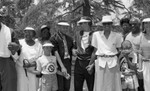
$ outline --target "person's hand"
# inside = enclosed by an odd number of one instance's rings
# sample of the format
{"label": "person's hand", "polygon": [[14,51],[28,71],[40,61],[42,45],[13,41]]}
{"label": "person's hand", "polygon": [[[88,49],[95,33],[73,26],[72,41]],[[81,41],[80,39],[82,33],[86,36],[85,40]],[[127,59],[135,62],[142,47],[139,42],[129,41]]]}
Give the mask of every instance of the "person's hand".
{"label": "person's hand", "polygon": [[23,61],[23,66],[24,68],[28,68],[30,65],[29,60],[25,59]]}
{"label": "person's hand", "polygon": [[67,72],[67,69],[64,67],[62,67],[61,70],[61,72],[65,74],[66,76]]}
{"label": "person's hand", "polygon": [[94,70],[94,68],[93,70],[94,64],[90,64],[92,65],[88,65],[86,68],[89,74],[92,74]]}
{"label": "person's hand", "polygon": [[8,48],[11,52],[13,56],[21,47],[20,45],[14,42],[10,42],[8,45]]}

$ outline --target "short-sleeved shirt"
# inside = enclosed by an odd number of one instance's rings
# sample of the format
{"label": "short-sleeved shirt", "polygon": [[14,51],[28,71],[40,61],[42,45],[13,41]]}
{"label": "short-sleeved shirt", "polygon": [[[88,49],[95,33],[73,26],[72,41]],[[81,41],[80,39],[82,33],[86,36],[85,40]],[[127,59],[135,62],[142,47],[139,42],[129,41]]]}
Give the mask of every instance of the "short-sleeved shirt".
{"label": "short-sleeved shirt", "polygon": [[133,37],[132,32],[130,32],[126,37],[125,41],[126,40],[128,40],[132,43],[134,51],[135,50],[139,50],[141,42],[142,37],[142,33],[138,34],[140,35],[134,36]]}
{"label": "short-sleeved shirt", "polygon": [[[125,57],[123,57],[120,62],[121,73],[122,72],[127,72],[127,73],[131,72],[131,70],[128,65],[127,60]],[[137,54],[133,52],[132,51],[129,55],[129,58],[132,63],[137,63]]]}
{"label": "short-sleeved shirt", "polygon": [[[116,55],[118,52],[116,48],[122,47],[121,46],[121,44],[123,40],[122,36],[118,33],[111,31],[110,35],[109,36],[107,40],[104,34],[104,31],[98,31],[94,33],[93,32],[92,42],[92,46],[93,46],[97,49],[96,54],[97,55]],[[100,57],[98,58],[99,62],[99,66],[100,66],[104,68],[107,62],[109,68],[111,68],[117,65],[117,57],[113,57],[109,58],[111,57],[106,58]]]}
{"label": "short-sleeved shirt", "polygon": [[43,56],[39,58],[36,62],[37,64],[37,68],[35,69],[39,71],[43,74],[55,74],[57,70],[57,68],[56,57],[54,56],[47,56],[43,55]]}
{"label": "short-sleeved shirt", "polygon": [[8,45],[11,41],[11,32],[10,28],[5,25],[1,23],[0,37],[0,57],[10,57],[11,54],[8,48]]}
{"label": "short-sleeved shirt", "polygon": [[28,62],[31,62],[36,61],[41,55],[42,57],[43,51],[42,46],[40,42],[36,39],[35,40],[35,44],[33,46],[29,46],[25,41],[25,39],[20,39],[22,40],[19,40],[20,45],[22,46],[21,49],[21,53],[19,59],[20,60],[16,62],[19,66],[23,66],[23,60],[26,59],[30,61]]}

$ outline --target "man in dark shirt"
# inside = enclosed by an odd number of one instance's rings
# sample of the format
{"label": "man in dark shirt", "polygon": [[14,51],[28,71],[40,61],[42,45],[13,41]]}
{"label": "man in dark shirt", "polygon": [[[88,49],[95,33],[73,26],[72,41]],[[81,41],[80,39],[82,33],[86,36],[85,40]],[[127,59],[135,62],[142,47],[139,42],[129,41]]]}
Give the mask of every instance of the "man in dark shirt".
{"label": "man in dark shirt", "polygon": [[86,81],[88,89],[88,91],[93,91],[94,79],[94,73],[90,74],[88,72],[86,68],[88,65],[90,61],[91,55],[94,49],[90,44],[90,38],[92,34],[91,28],[92,24],[92,22],[90,18],[88,17],[82,17],[78,22],[78,23],[81,27],[82,28],[81,31],[77,31],[75,38],[76,46],[75,50],[74,48],[73,50],[73,54],[77,56],[77,58],[75,64],[74,79],[74,85],[75,91],[83,91],[83,84],[86,79]]}
{"label": "man in dark shirt", "polygon": [[[54,49],[58,51],[59,54],[62,61],[62,62],[67,70],[67,72],[71,77],[71,67],[72,53],[73,43],[73,39],[65,33],[69,30],[70,26],[71,25],[67,22],[65,21],[61,21],[57,23],[57,27],[58,29],[57,33],[53,36],[52,36],[50,40],[53,44],[54,45]],[[66,79],[65,77],[58,75],[57,74],[58,80],[58,91],[69,91],[70,89],[70,79]],[[60,70],[60,66],[58,64],[58,70]]]}

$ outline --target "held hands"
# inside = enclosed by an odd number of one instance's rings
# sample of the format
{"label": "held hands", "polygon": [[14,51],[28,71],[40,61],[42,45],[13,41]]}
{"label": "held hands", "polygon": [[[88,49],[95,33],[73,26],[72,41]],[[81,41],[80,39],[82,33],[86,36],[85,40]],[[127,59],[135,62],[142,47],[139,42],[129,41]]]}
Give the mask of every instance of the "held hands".
{"label": "held hands", "polygon": [[94,70],[93,66],[94,68],[94,63],[92,64],[87,66],[86,68],[89,74],[92,74]]}
{"label": "held hands", "polygon": [[67,73],[67,69],[64,67],[62,67],[61,70],[62,73],[66,75]]}
{"label": "held hands", "polygon": [[[57,70],[57,74],[58,74],[65,77],[67,80],[71,78],[71,77],[67,72],[66,68],[63,68],[62,71]],[[64,70],[64,71],[63,72],[63,70]],[[66,70],[66,71],[65,72],[65,70]]]}
{"label": "held hands", "polygon": [[13,56],[21,47],[20,45],[14,42],[10,42],[8,45],[8,48],[11,52]]}

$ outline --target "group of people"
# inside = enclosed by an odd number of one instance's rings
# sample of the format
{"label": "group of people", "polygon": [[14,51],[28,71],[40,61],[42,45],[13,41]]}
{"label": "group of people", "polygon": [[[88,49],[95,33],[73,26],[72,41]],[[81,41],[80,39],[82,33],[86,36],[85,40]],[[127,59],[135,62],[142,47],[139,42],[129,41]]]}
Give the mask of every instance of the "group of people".
{"label": "group of people", "polygon": [[70,29],[70,24],[66,21],[59,21],[57,24],[57,30],[55,34],[51,35],[50,27],[46,25],[41,26],[41,37],[37,39],[35,29],[29,26],[24,29],[24,39],[17,39],[13,36],[14,32],[10,30],[11,29],[1,22],[0,27],[0,77],[1,87],[0,91],[69,91],[70,89],[71,76],[72,56],[76,57],[75,63],[74,76],[74,91],[83,91],[83,85],[85,80],[89,91],[148,91],[150,88],[150,52],[149,48],[150,40],[150,18],[146,18],[141,21],[137,18],[128,19],[128,18],[121,19],[120,24],[123,30],[121,33],[115,32],[113,26],[113,21],[111,16],[107,15],[102,17],[103,30],[92,31],[92,20],[88,17],[83,17],[76,23],[82,28],[77,31],[73,39],[65,33]]}

